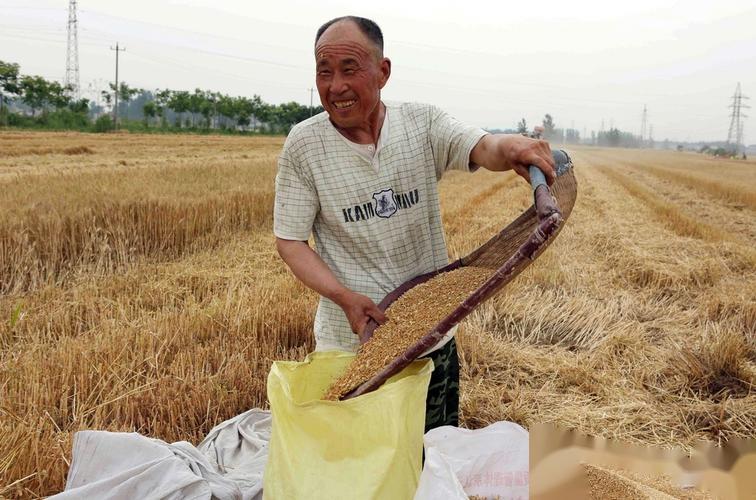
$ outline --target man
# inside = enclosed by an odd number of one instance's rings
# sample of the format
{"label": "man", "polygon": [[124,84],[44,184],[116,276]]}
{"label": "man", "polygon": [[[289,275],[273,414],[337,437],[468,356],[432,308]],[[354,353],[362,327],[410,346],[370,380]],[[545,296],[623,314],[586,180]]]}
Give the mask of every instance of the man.
{"label": "man", "polygon": [[[317,349],[357,350],[369,319],[383,324],[387,319],[375,303],[407,279],[445,266],[448,262],[440,214],[437,182],[447,169],[474,170],[481,166],[494,171],[514,170],[528,180],[528,165],[540,166],[551,183],[555,177],[553,160],[547,143],[516,135],[491,135],[479,129],[463,125],[435,107],[418,104],[384,104],[379,95],[391,75],[391,61],[383,55],[383,38],[380,28],[371,20],[350,16],[329,21],[318,30],[315,43],[316,85],[325,112],[296,125],[288,136],[279,160],[274,215],[274,231],[279,254],[298,279],[321,295],[314,326]],[[454,339],[443,339],[430,354],[435,366],[428,393],[426,428],[458,424],[458,361]],[[312,232],[316,251],[306,243]]]}

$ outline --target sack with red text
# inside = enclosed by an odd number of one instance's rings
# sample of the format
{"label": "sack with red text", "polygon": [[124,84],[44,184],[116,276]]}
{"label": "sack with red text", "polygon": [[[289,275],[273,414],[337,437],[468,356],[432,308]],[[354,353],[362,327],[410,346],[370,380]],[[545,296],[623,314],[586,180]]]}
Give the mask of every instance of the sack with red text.
{"label": "sack with red text", "polygon": [[516,423],[501,421],[477,430],[464,429],[450,426],[445,426],[430,430],[424,435],[425,463],[414,500],[432,500],[436,499],[463,500],[473,497],[506,500],[527,500],[529,493],[529,439],[527,431]]}

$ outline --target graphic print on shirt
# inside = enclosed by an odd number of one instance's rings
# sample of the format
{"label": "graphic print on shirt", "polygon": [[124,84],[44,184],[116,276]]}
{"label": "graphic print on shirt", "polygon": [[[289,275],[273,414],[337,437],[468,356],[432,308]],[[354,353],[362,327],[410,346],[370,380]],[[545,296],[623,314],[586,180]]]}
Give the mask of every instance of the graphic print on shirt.
{"label": "graphic print on shirt", "polygon": [[394,199],[394,194],[393,189],[387,189],[374,194],[373,193],[373,198],[376,202],[375,211],[376,215],[383,218],[390,218],[398,209]]}
{"label": "graphic print on shirt", "polygon": [[389,218],[400,210],[411,208],[419,202],[419,192],[417,188],[404,193],[395,193],[392,188],[388,188],[373,194],[373,200],[342,209],[343,218],[345,223],[362,221],[370,219],[376,216],[383,218]]}

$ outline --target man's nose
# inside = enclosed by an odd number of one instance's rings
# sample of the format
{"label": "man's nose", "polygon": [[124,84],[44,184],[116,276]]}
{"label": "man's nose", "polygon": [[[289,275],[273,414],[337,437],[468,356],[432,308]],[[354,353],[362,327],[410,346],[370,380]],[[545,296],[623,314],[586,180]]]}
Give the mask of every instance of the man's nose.
{"label": "man's nose", "polygon": [[337,71],[333,76],[330,87],[331,93],[338,95],[344,92],[348,89],[348,85],[345,78],[339,73]]}

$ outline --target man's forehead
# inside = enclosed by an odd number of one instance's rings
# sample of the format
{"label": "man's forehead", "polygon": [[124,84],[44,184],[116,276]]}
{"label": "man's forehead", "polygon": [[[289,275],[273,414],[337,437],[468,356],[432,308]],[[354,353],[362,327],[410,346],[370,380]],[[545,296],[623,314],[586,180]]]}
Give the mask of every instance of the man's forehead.
{"label": "man's forehead", "polygon": [[322,34],[315,47],[316,60],[318,60],[336,55],[345,55],[350,54],[354,57],[364,58],[369,55],[371,50],[374,50],[372,43],[353,21],[347,20],[343,20],[338,22],[331,26]]}
{"label": "man's forehead", "polygon": [[350,60],[360,61],[368,57],[369,53],[365,48],[358,44],[349,42],[334,43],[326,43],[316,47],[316,62],[320,63],[328,61],[330,59],[336,59],[341,61]]}

